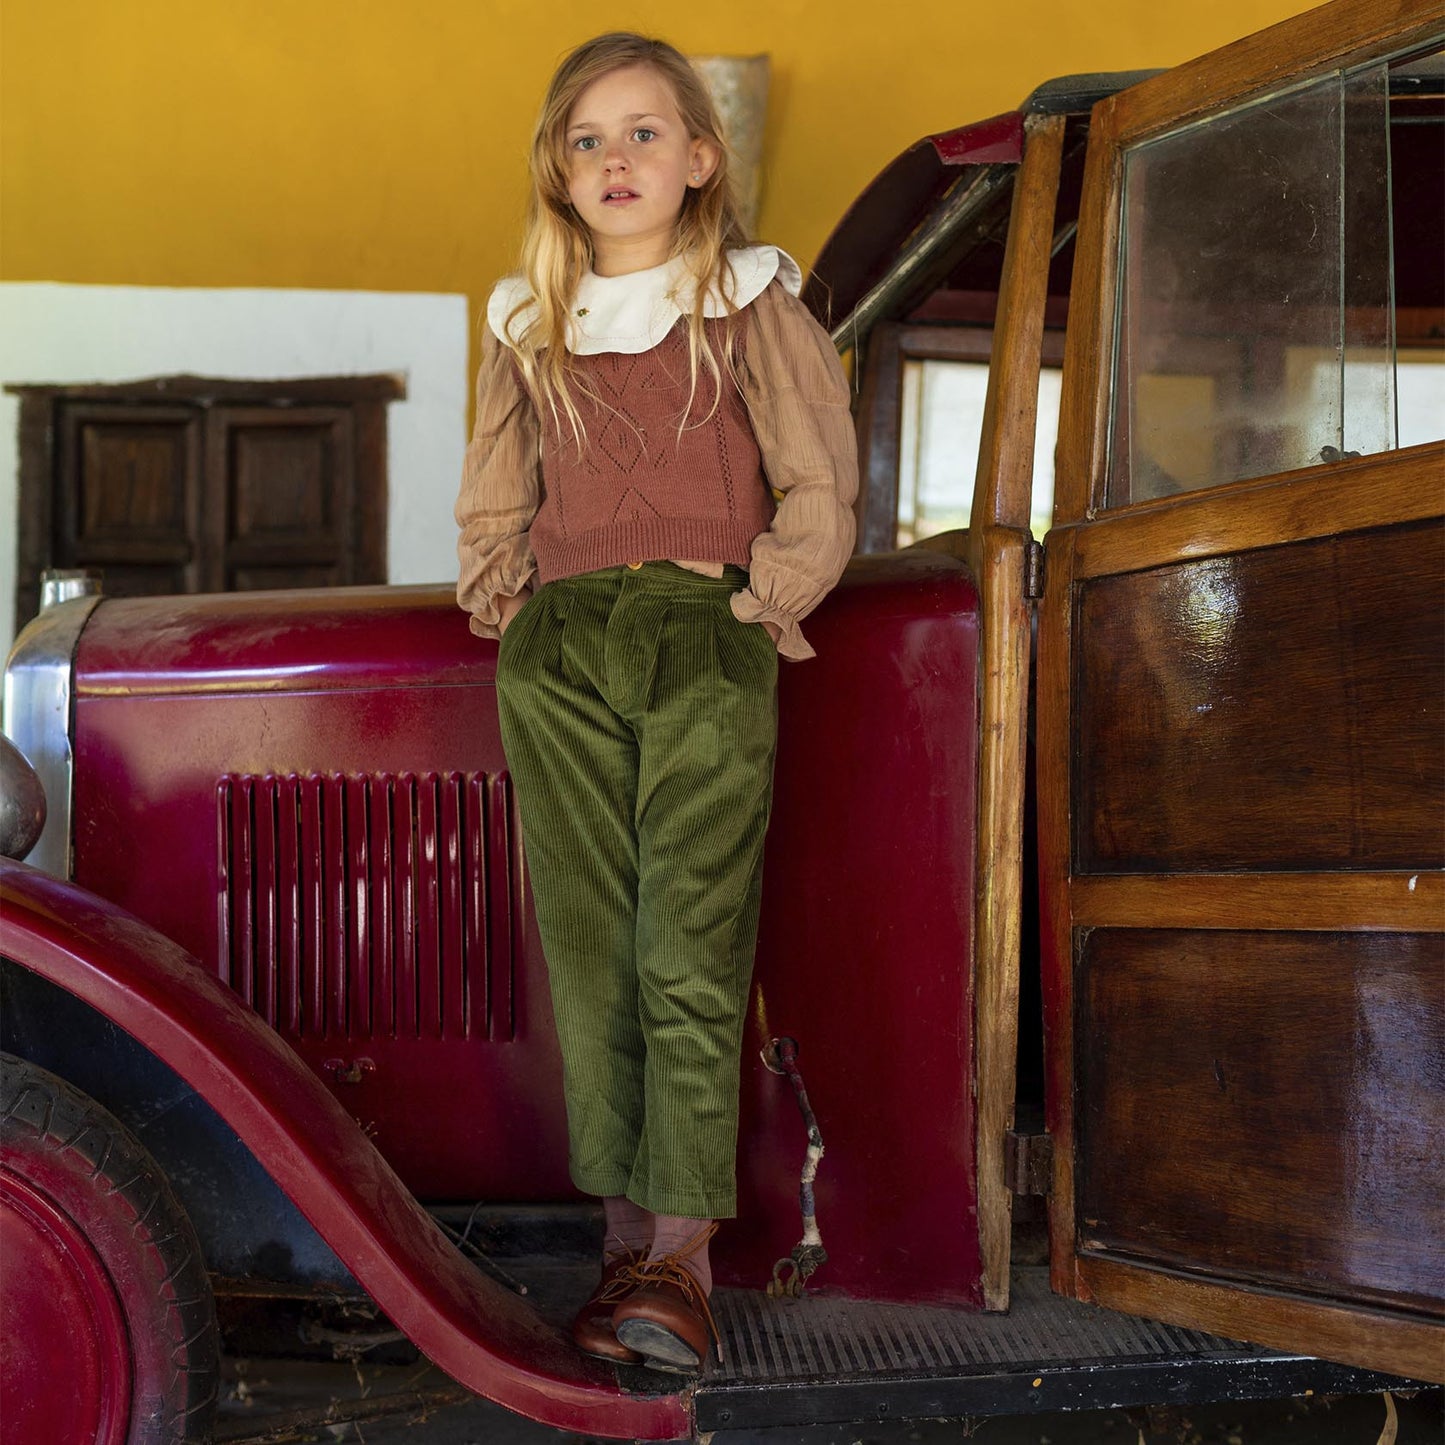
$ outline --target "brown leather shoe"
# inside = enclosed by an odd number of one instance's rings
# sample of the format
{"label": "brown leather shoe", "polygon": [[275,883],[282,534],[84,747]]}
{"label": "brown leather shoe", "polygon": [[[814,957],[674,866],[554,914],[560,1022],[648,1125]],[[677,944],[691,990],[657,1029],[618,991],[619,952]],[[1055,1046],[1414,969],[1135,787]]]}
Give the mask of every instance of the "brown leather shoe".
{"label": "brown leather shoe", "polygon": [[584,1354],[616,1363],[641,1364],[644,1358],[619,1341],[614,1331],[612,1316],[618,1302],[632,1287],[630,1273],[639,1261],[639,1257],[628,1254],[604,1263],[601,1278],[594,1292],[576,1315],[571,1328],[572,1340]]}
{"label": "brown leather shoe", "polygon": [[700,1371],[714,1347],[721,1356],[719,1337],[706,1292],[681,1261],[708,1240],[717,1227],[714,1223],[683,1249],[662,1258],[645,1260],[633,1266],[627,1273],[634,1286],[615,1308],[612,1318],[618,1342],[641,1357],[648,1368],[681,1372]]}

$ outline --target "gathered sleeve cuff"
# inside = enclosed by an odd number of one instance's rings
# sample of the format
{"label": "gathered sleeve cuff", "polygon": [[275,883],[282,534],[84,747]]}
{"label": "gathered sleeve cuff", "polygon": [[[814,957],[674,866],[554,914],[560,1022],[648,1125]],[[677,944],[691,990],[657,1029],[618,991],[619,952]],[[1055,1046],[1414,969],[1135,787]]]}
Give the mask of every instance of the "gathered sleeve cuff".
{"label": "gathered sleeve cuff", "polygon": [[748,308],[749,326],[741,375],[742,388],[769,485],[778,503],[772,525],[753,542],[749,588],[732,596],[731,608],[740,621],[774,622],[780,630],[780,655],[795,661],[816,655],[798,626],[837,582],[851,554],[855,535],[853,507],[858,485],[857,445],[849,403],[849,385],[830,337],[797,298],[775,280]]}
{"label": "gathered sleeve cuff", "polygon": [[536,568],[528,533],[541,498],[539,431],[535,411],[522,385],[510,349],[485,327],[477,380],[474,430],[465,455],[460,491],[454,512],[458,526],[459,576],[457,594],[459,605],[470,614],[471,631],[482,637],[499,637],[500,602],[527,589]]}

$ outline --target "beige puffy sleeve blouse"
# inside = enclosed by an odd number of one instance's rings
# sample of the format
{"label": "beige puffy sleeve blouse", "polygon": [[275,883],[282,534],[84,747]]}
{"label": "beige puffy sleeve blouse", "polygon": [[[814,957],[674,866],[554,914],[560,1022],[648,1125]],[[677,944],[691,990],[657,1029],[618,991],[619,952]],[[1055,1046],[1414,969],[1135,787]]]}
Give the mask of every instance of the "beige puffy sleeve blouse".
{"label": "beige puffy sleeve blouse", "polygon": [[522,592],[536,569],[528,532],[541,500],[540,434],[535,410],[522,385],[509,348],[485,326],[477,380],[473,434],[465,454],[460,492],[454,513],[458,524],[459,579],[457,593],[459,605],[471,615],[471,630],[480,636],[497,637],[501,600]]}
{"label": "beige puffy sleeve blouse", "polygon": [[[798,626],[836,583],[853,549],[853,503],[857,489],[857,454],[846,379],[830,339],[801,302],[775,280],[750,304],[740,383],[766,474],[778,503],[772,525],[753,543],[747,588],[733,595],[732,610],[742,622],[772,622],[779,627],[779,654],[794,661],[815,655]],[[541,500],[540,440],[537,418],[506,346],[488,328],[484,331],[473,436],[466,452],[456,517],[460,530],[458,600],[479,635],[497,637],[501,600],[525,590],[536,568],[527,533]],[[693,561],[694,570],[720,571]]]}
{"label": "beige puffy sleeve blouse", "polygon": [[779,503],[772,525],[752,543],[749,587],[733,596],[732,611],[742,622],[773,621],[780,627],[779,653],[795,661],[815,655],[798,626],[837,582],[852,551],[855,532],[853,505],[858,485],[857,451],[847,382],[831,339],[803,304],[775,280],[752,302],[740,381],[766,475]]}

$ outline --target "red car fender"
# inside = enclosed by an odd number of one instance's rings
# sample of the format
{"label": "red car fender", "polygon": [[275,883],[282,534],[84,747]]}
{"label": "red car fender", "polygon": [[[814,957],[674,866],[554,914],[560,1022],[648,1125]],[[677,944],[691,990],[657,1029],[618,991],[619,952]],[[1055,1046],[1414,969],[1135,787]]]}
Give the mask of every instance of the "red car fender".
{"label": "red car fender", "polygon": [[132,916],[75,886],[8,859],[0,859],[0,949],[7,958],[67,990],[129,1033],[189,1084],[221,1115],[390,1318],[426,1355],[463,1386],[516,1412],[561,1429],[617,1438],[668,1440],[691,1435],[687,1395],[634,1396],[621,1391],[611,1369],[583,1356],[526,1304],[468,1263],[414,1198],[350,1116],[283,1041],[180,947]]}

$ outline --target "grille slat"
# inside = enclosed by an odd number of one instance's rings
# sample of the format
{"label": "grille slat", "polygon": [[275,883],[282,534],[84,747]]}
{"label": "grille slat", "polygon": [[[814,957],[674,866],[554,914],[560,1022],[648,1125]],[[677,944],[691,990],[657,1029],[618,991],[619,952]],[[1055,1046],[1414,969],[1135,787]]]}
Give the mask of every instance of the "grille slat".
{"label": "grille slat", "polygon": [[[514,801],[509,777],[503,773],[473,780],[478,797],[477,819],[485,819],[481,832],[486,844],[482,856],[486,859],[483,915],[475,937],[488,940],[480,952],[485,959],[488,1032],[491,1038],[510,1039],[515,1035],[515,1002],[512,984],[512,960],[521,951],[520,908],[513,908],[507,901],[520,896],[521,882],[511,821],[514,815]],[[485,806],[479,806],[485,791]]]}
{"label": "grille slat", "polygon": [[438,845],[439,823],[435,787],[426,785],[428,779],[413,780],[413,813],[416,825],[416,922],[417,928],[415,966],[418,1032],[434,1036],[441,1035],[440,985],[442,965],[438,924],[440,903]]}
{"label": "grille slat", "polygon": [[293,1037],[301,1032],[303,979],[299,964],[303,951],[303,910],[301,904],[299,817],[300,805],[299,779],[289,776],[279,780],[275,793],[277,929],[276,933],[277,1029]]}
{"label": "grille slat", "polygon": [[322,851],[322,870],[321,886],[326,912],[321,932],[324,948],[324,979],[322,987],[322,1001],[326,1010],[324,1030],[327,1037],[348,1038],[346,958],[346,927],[348,896],[346,869],[344,779],[331,775],[321,781],[320,839]]}
{"label": "grille slat", "polygon": [[415,1035],[419,1033],[417,966],[417,846],[412,806],[415,778],[404,774],[395,781],[392,802],[392,835],[394,848],[396,925],[393,935],[395,946],[395,984],[396,1014],[394,1030],[397,1035]]}
{"label": "grille slat", "polygon": [[[240,845],[233,851],[231,859],[236,888],[241,897],[252,901],[255,888],[252,854],[253,850],[253,831],[251,826],[252,788],[248,780],[238,789],[231,806],[232,825]],[[237,911],[232,920],[232,934],[235,950],[232,956],[229,980],[231,987],[250,1000],[254,1000],[255,947],[253,907],[248,906]]]}
{"label": "grille slat", "polygon": [[252,788],[251,793],[251,820],[254,831],[253,868],[255,909],[254,916],[253,994],[256,1011],[275,1028],[277,1022],[278,980],[274,969],[261,966],[260,961],[277,957],[277,830],[274,792]]}
{"label": "grille slat", "polygon": [[469,1019],[474,1010],[491,1024],[493,993],[486,961],[496,946],[490,935],[487,893],[489,871],[494,864],[487,850],[488,838],[486,823],[488,808],[484,779],[473,775],[462,779],[462,846],[465,856],[486,859],[486,867],[467,870],[463,877],[462,903],[463,955],[471,965],[479,958],[483,966],[469,966],[466,973],[466,1006]]}
{"label": "grille slat", "polygon": [[372,1029],[376,1035],[391,1036],[396,1030],[396,997],[394,931],[396,924],[393,890],[393,848],[391,822],[392,786],[390,780],[378,779],[368,791],[367,800],[370,845],[368,857],[372,931],[371,938],[371,957]]}
{"label": "grille slat", "polygon": [[443,1033],[469,1034],[470,1017],[468,1009],[467,964],[464,946],[465,904],[463,882],[460,777],[454,773],[442,780],[440,826],[442,865],[440,874],[442,890],[440,918],[441,960],[440,990]]}
{"label": "grille slat", "polygon": [[324,1036],[327,1017],[326,1002],[323,859],[321,833],[321,778],[312,776],[301,779],[298,803],[299,827],[298,870],[298,912],[301,925],[302,947],[297,959],[298,974],[301,981],[301,1014],[298,1024],[298,1033]]}
{"label": "grille slat", "polygon": [[344,783],[346,846],[345,890],[350,912],[345,930],[346,1026],[349,1034],[370,1036],[375,1033],[372,1000],[374,966],[371,951],[376,934],[370,912],[370,870],[366,780],[351,776]]}
{"label": "grille slat", "polygon": [[333,1039],[381,1037],[511,1038],[520,903],[510,786],[505,774],[228,775],[218,784],[218,974],[272,1026],[290,1036]]}

